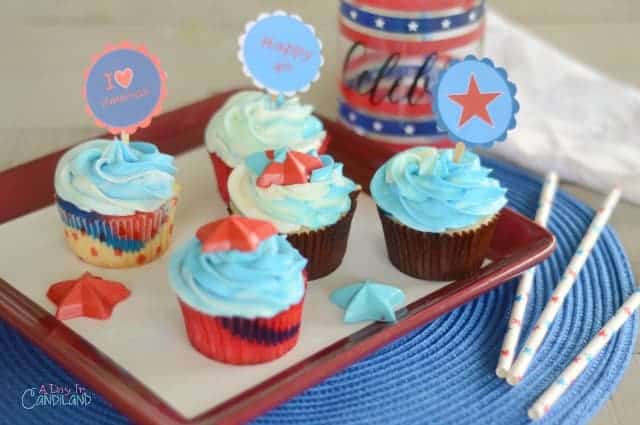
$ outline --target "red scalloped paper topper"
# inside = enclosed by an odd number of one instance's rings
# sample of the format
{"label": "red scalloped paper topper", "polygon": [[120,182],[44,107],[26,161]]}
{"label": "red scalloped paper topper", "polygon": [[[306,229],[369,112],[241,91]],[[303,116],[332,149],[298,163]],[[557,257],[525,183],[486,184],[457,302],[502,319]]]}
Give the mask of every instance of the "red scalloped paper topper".
{"label": "red scalloped paper topper", "polygon": [[196,236],[201,243],[203,252],[213,252],[233,249],[246,252],[250,252],[256,249],[260,242],[278,233],[277,229],[271,222],[233,215],[210,223],[200,227],[196,233]]}
{"label": "red scalloped paper topper", "polygon": [[99,54],[93,56],[89,67],[85,70],[82,94],[86,104],[86,110],[98,126],[106,129],[113,134],[125,133],[130,135],[140,128],[144,128],[150,125],[152,118],[160,114],[163,102],[167,95],[166,75],[157,57],[149,53],[145,46],[138,46],[126,41],[117,44],[109,45]]}
{"label": "red scalloped paper topper", "polygon": [[110,317],[115,306],[130,296],[130,291],[120,282],[105,280],[86,271],[80,278],[54,283],[48,288],[47,297],[57,306],[56,317],[61,320],[65,320],[80,317],[85,317],[103,320]]}
{"label": "red scalloped paper topper", "polygon": [[[292,151],[288,151],[284,162],[271,162],[264,170],[256,182],[257,186],[263,188],[269,188],[272,184],[281,185],[303,184],[308,182],[312,171],[323,167],[322,161],[318,157],[300,152]],[[273,159],[273,153],[267,152],[267,157]]]}

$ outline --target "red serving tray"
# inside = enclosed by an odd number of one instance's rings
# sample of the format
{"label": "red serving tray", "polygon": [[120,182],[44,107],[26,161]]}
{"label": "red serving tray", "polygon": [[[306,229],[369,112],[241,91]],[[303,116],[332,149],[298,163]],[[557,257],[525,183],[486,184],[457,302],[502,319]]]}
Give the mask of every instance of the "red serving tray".
{"label": "red serving tray", "polygon": [[[184,418],[141,383],[64,324],[0,278],[0,316],[74,375],[108,400],[121,412],[139,424],[183,424],[198,425],[218,423],[232,424],[245,422],[267,411],[410,331],[425,324],[498,286],[548,257],[555,247],[555,240],[552,234],[529,219],[507,208],[500,216],[488,256],[494,261],[473,277],[454,282],[407,306],[396,324],[374,323],[328,347],[262,383],[192,419]],[[54,203],[53,177],[55,166],[63,150],[0,173],[0,224]],[[154,141],[164,153],[178,154],[202,145],[205,126],[211,116],[234,91],[217,95],[157,117],[150,128],[140,130],[136,135],[137,139]],[[391,153],[352,133],[341,125],[325,119],[324,123],[332,139],[330,152],[345,165],[345,172],[366,188],[373,172]]]}

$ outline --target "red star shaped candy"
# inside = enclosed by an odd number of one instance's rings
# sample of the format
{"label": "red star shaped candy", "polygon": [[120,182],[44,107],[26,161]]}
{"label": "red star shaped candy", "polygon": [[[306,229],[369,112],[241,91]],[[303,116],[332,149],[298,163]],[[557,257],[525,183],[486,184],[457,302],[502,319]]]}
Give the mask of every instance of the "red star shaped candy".
{"label": "red star shaped candy", "polygon": [[115,306],[130,295],[130,291],[122,284],[118,282],[105,280],[86,272],[78,279],[63,281],[53,284],[48,288],[47,297],[57,305],[56,317],[61,320],[71,319],[77,317],[86,317],[104,320],[110,317]]}
{"label": "red star shaped candy", "polygon": [[260,242],[278,233],[277,228],[270,222],[233,215],[226,218],[212,222],[201,227],[196,231],[196,236],[201,243],[203,252],[213,252],[233,249],[246,252],[254,251]]}
{"label": "red star shaped candy", "polygon": [[284,178],[285,174],[284,167],[284,163],[272,162],[264,169],[264,171],[257,180],[258,187],[265,188],[269,187],[273,184],[280,185],[284,185]]}
{"label": "red star shaped candy", "polygon": [[454,94],[448,96],[452,101],[458,104],[462,107],[462,112],[458,126],[461,127],[474,117],[477,117],[493,127],[493,122],[487,108],[488,105],[496,98],[502,94],[498,92],[490,93],[482,93],[480,92],[474,75],[471,75],[467,92],[468,93]]}
{"label": "red star shaped candy", "polygon": [[302,184],[307,183],[313,170],[323,167],[322,161],[318,157],[295,151],[288,151],[284,163],[272,162],[266,167],[262,174],[257,180],[258,187],[267,188],[273,184],[282,185]]}

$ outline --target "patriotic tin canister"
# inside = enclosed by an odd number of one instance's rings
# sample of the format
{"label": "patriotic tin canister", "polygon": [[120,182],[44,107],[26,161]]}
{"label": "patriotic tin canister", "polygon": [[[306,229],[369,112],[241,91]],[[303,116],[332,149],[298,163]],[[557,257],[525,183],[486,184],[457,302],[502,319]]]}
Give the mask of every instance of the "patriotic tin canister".
{"label": "patriotic tin canister", "polygon": [[483,0],[341,0],[339,16],[340,48],[344,60],[340,83],[339,118],[345,125],[374,142],[384,143],[389,149],[397,150],[417,145],[442,145],[448,143],[446,133],[439,129],[431,105],[431,90],[438,76],[451,59],[460,59],[470,54],[477,55],[481,53],[485,22],[485,5]]}

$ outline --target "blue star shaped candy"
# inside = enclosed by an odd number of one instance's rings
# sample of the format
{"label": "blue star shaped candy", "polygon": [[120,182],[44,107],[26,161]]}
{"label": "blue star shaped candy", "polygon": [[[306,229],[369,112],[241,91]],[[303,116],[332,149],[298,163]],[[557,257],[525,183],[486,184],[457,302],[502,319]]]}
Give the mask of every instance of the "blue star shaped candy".
{"label": "blue star shaped candy", "polygon": [[345,310],[344,315],[344,323],[354,323],[364,321],[371,321],[396,322],[395,308],[403,304],[405,297],[403,291],[398,288],[385,284],[368,281],[364,281],[351,284],[335,290],[330,296],[331,302]]}

